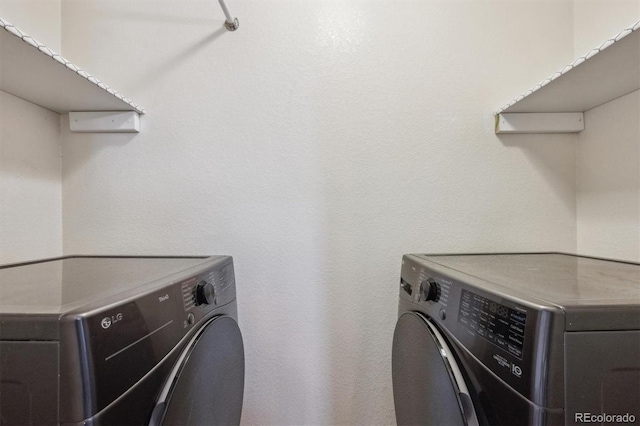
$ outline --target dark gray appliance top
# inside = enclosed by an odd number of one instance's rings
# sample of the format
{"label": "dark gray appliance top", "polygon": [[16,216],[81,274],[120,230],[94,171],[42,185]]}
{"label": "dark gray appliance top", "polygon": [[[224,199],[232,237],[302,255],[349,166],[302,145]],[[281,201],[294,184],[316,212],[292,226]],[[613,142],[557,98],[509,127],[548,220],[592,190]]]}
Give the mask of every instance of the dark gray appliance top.
{"label": "dark gray appliance top", "polygon": [[94,257],[72,256],[70,257],[49,259],[32,263],[0,266],[0,314],[61,315],[78,307],[96,302],[129,290],[139,287],[210,261],[212,257]]}
{"label": "dark gray appliance top", "polygon": [[527,296],[562,307],[583,307],[606,306],[613,307],[623,305],[640,305],[640,264],[599,259],[559,253],[536,253],[532,254],[426,255],[414,255],[444,267],[484,280],[493,290],[505,293],[515,290],[518,294]]}

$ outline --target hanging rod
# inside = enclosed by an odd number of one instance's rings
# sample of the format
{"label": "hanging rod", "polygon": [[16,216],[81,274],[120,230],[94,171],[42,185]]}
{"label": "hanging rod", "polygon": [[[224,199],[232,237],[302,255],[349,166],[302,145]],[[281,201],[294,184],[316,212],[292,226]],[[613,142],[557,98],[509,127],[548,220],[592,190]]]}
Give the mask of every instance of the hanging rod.
{"label": "hanging rod", "polygon": [[234,31],[238,29],[239,25],[239,22],[237,18],[233,18],[226,4],[225,0],[218,0],[221,7],[226,17],[225,26],[226,29],[230,31]]}

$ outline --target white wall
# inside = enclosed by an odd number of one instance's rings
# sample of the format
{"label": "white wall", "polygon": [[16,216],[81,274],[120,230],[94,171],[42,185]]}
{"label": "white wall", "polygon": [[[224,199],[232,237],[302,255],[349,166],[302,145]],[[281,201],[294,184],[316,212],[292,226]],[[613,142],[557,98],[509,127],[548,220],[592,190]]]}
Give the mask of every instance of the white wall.
{"label": "white wall", "polygon": [[0,264],[62,255],[62,197],[61,190],[60,123],[59,115],[4,92],[0,90]]}
{"label": "white wall", "polygon": [[575,251],[575,135],[495,137],[492,111],[573,59],[572,5],[570,1],[403,1],[393,2],[371,1],[230,1],[230,7],[240,20],[240,29],[233,34],[222,29],[223,15],[215,1],[155,1],[71,0],[63,2],[63,53],[148,109],[138,136],[63,134],[64,253],[191,254],[216,253],[233,254],[236,263],[240,320],[246,344],[247,375],[243,424],[394,424],[390,369],[391,343],[397,308],[397,288],[401,255],[406,252],[544,250]]}
{"label": "white wall", "polygon": [[[62,255],[62,208],[59,115],[6,93],[0,90],[0,264]],[[0,16],[55,50],[60,50],[61,33],[60,0],[0,0]]]}
{"label": "white wall", "polygon": [[574,52],[576,57],[581,56],[600,45],[608,39],[616,35],[622,30],[630,27],[640,19],[640,0],[573,0],[574,6]]}
{"label": "white wall", "polygon": [[9,22],[38,41],[44,44],[52,50],[61,53],[61,0],[0,0],[0,18]]}
{"label": "white wall", "polygon": [[[640,92],[636,91],[585,113],[585,129],[578,137],[577,176],[577,251],[583,254],[629,260],[640,261]],[[585,53],[640,19],[640,0],[574,0],[574,24],[575,32],[574,43],[576,56]]]}
{"label": "white wall", "polygon": [[585,114],[585,129],[580,135],[579,140],[577,176],[578,187],[577,200],[578,252],[596,256],[640,261],[640,90],[624,97],[589,111]]}

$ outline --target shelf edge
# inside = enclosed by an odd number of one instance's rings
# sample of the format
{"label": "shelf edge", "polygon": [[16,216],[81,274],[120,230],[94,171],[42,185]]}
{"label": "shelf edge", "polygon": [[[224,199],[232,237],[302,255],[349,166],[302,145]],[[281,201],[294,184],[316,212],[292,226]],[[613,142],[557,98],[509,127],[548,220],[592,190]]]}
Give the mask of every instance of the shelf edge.
{"label": "shelf edge", "polygon": [[521,95],[517,97],[493,113],[497,116],[505,111],[525,98],[531,95],[558,78],[567,73],[607,48],[613,45],[634,32],[640,30],[640,21],[637,21],[634,25],[621,31],[615,36],[607,40],[597,47],[589,51],[586,55],[579,57],[571,63],[536,85]]}
{"label": "shelf edge", "polygon": [[0,18],[0,28],[7,32],[51,59],[88,81],[132,108],[139,114],[144,114],[145,110],[132,101],[111,88],[104,83],[75,65],[60,55],[50,49],[43,44],[34,39],[7,21]]}

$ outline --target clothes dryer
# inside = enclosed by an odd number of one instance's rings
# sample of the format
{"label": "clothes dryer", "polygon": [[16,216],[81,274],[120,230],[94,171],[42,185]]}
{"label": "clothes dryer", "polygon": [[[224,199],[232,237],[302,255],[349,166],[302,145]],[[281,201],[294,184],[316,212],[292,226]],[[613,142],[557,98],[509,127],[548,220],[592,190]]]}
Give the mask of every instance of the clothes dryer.
{"label": "clothes dryer", "polygon": [[55,424],[116,425],[172,424],[179,425],[231,425],[240,423],[244,384],[244,348],[237,320],[236,294],[233,261],[229,256],[197,257],[114,257],[72,256],[0,267],[0,425],[43,425]]}
{"label": "clothes dryer", "polygon": [[394,399],[398,425],[572,425],[589,423],[608,424],[640,424],[640,265],[557,253],[528,254],[448,255],[404,255],[399,290],[399,315],[393,341],[392,366]]}

